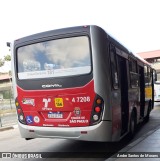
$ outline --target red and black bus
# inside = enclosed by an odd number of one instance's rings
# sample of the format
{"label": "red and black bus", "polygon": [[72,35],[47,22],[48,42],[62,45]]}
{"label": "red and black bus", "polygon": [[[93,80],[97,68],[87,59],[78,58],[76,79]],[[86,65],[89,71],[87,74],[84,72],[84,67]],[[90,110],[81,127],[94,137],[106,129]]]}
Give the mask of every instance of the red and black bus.
{"label": "red and black bus", "polygon": [[135,132],[137,124],[144,120],[148,120],[150,112],[153,108],[154,95],[153,84],[153,70],[147,62],[139,58],[133,54],[101,28],[93,25],[94,26],[83,26],[60,29],[39,33],[16,40],[11,44],[12,56],[12,69],[14,89],[19,128],[22,137],[27,139],[32,138],[61,138],[91,141],[118,141],[128,133],[132,136]]}

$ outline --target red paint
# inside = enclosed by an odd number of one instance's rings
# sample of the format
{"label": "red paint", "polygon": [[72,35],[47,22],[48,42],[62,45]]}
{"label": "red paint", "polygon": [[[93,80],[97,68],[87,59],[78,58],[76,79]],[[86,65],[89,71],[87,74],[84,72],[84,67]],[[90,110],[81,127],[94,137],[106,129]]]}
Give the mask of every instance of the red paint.
{"label": "red paint", "polygon": [[[38,123],[33,122],[32,124],[28,124],[28,125],[33,126],[43,126],[64,127],[76,127],[89,126],[90,119],[91,115],[91,111],[92,109],[95,96],[94,88],[94,84],[93,79],[92,81],[85,85],[86,86],[75,88],[62,89],[42,90],[24,90],[18,87],[17,86],[18,96],[18,101],[23,112],[25,117],[28,116],[33,116],[31,117],[37,116],[40,118],[40,122]],[[48,115],[49,112],[52,112],[51,116],[61,117],[63,114],[63,118],[49,118]],[[27,99],[28,102],[27,103],[22,100]],[[28,101],[30,98],[32,103]],[[33,99],[34,101],[34,106],[33,103]]]}

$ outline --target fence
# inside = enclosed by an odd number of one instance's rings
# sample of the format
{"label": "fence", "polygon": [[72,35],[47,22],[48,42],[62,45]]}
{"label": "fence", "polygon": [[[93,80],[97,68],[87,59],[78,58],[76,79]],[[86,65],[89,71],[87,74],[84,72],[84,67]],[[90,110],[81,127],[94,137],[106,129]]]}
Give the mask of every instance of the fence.
{"label": "fence", "polygon": [[17,117],[16,112],[15,101],[13,99],[13,93],[11,80],[7,79],[9,80],[5,81],[7,80],[3,81],[3,79],[0,83],[0,127],[9,126],[13,124],[16,124],[17,122]]}
{"label": "fence", "polygon": [[11,98],[8,99],[0,98],[0,127],[3,127],[12,125],[17,123],[17,116],[16,112],[15,101]]}

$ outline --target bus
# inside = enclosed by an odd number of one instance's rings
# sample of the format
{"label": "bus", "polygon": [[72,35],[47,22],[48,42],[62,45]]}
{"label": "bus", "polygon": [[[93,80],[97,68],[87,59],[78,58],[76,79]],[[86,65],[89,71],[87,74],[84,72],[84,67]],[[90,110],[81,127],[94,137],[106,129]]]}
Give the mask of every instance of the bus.
{"label": "bus", "polygon": [[154,95],[153,70],[149,63],[132,53],[100,27],[95,25],[89,25],[87,26],[81,26],[71,27],[53,30],[40,33],[24,37],[16,40],[11,43],[12,71],[14,91],[15,103],[17,111],[19,129],[22,137],[26,139],[39,138],[58,138],[78,140],[104,142],[113,142],[118,141],[128,134],[134,136],[137,125],[143,121],[148,121],[150,113],[153,108],[154,102]]}
{"label": "bus", "polygon": [[156,102],[160,102],[160,81],[155,81],[154,86],[154,101]]}

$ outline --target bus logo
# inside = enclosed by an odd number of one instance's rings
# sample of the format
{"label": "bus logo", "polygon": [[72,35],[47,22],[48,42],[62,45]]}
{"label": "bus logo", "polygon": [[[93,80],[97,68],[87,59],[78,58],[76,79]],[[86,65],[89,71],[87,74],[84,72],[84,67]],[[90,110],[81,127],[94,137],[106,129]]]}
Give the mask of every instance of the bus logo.
{"label": "bus logo", "polygon": [[2,153],[2,158],[6,158],[4,159],[8,158],[12,158],[11,155],[11,153]]}
{"label": "bus logo", "polygon": [[74,110],[75,117],[76,116],[80,116],[81,112],[80,108],[79,107],[75,107]]}
{"label": "bus logo", "polygon": [[62,85],[58,84],[45,84],[47,85],[42,85],[42,88],[49,88],[53,87],[54,89],[54,87],[59,88],[57,87],[62,87]]}
{"label": "bus logo", "polygon": [[48,98],[49,99],[43,98],[44,106],[44,108],[48,108],[48,103],[52,101],[50,100],[52,99]]}

